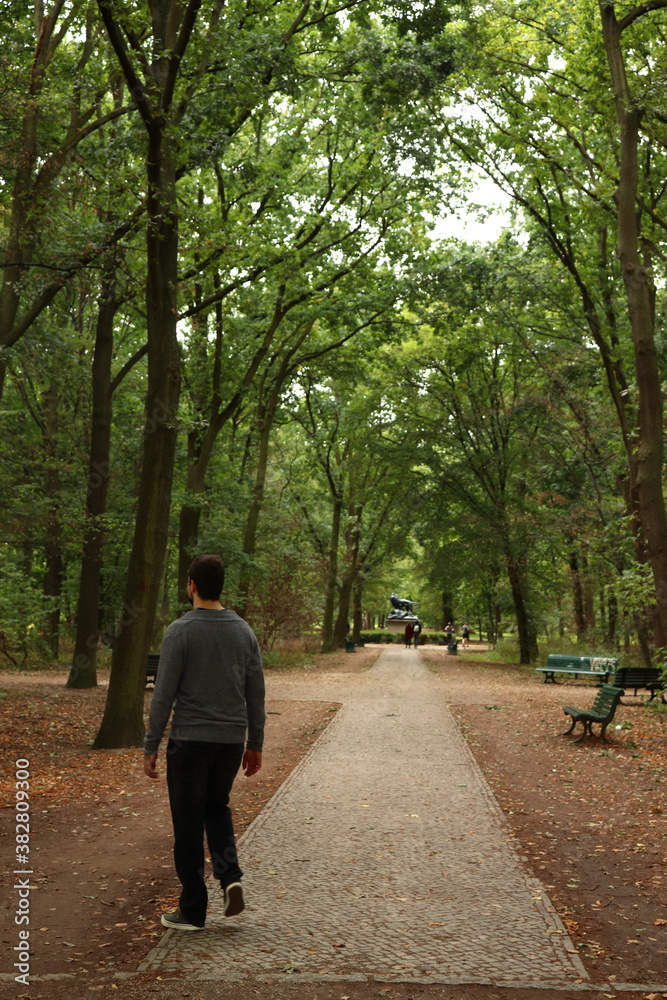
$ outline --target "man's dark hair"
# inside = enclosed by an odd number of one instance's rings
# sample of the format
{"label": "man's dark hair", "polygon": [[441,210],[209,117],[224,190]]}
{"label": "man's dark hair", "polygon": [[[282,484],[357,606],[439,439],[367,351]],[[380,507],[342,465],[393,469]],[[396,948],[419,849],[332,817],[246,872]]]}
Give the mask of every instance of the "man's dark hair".
{"label": "man's dark hair", "polygon": [[196,585],[199,596],[204,600],[217,601],[220,597],[224,585],[225,569],[222,559],[218,555],[212,554],[205,554],[195,557],[188,570],[188,576]]}

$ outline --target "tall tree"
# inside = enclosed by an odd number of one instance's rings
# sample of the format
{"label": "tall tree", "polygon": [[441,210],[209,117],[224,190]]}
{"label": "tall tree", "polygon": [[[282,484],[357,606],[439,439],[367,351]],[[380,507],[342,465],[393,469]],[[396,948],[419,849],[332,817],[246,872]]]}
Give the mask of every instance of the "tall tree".
{"label": "tall tree", "polygon": [[99,0],[100,11],[110,40],[142,120],[146,134],[147,227],[146,232],[146,312],[148,355],[148,379],[144,441],[134,537],[125,590],[122,625],[114,644],[109,691],[102,723],[94,745],[99,748],[138,744],[144,736],[143,697],[146,658],[151,645],[154,622],[164,570],[177,433],[176,423],[180,390],[180,352],[177,337],[178,220],[176,206],[177,146],[175,135],[188,102],[175,103],[176,86],[201,7],[201,0],[190,0],[186,5],[175,0],[151,0],[139,30],[131,17],[116,3]]}
{"label": "tall tree", "polygon": [[630,83],[622,41],[624,32],[630,33],[639,20],[659,10],[667,8],[667,0],[659,0],[629,8],[623,4],[620,19],[615,11],[618,5],[608,0],[599,0],[602,30],[615,102],[619,131],[619,174],[615,197],[617,212],[618,253],[626,295],[634,355],[638,397],[637,490],[639,513],[647,547],[647,555],[653,574],[658,612],[656,620],[656,642],[661,647],[667,645],[667,514],[663,489],[663,414],[662,381],[655,339],[655,286],[651,272],[652,252],[643,232],[642,215],[655,213],[655,198],[647,204],[640,186],[642,146],[639,134],[643,119],[660,113],[662,107],[646,103],[646,89],[637,94]]}
{"label": "tall tree", "polygon": [[[477,106],[477,113],[458,122],[442,121],[452,144],[468,161],[474,162],[513,198],[527,224],[559,260],[578,295],[587,332],[597,347],[626,453],[626,473],[618,479],[635,532],[637,560],[655,562],[656,598],[656,640],[661,645],[664,632],[658,590],[663,570],[657,567],[663,557],[661,486],[656,464],[661,458],[650,444],[643,455],[642,435],[655,436],[656,368],[645,338],[650,322],[650,281],[646,274],[634,274],[636,303],[644,302],[635,319],[624,320],[613,249],[620,219],[617,198],[622,193],[626,221],[625,254],[637,236],[629,204],[642,222],[642,266],[661,244],[664,227],[664,143],[660,135],[661,110],[654,76],[662,62],[659,35],[642,32],[625,63],[631,62],[635,92],[625,90],[626,135],[622,142],[625,166],[609,152],[617,145],[613,87],[608,86],[602,33],[592,32],[585,4],[529,5],[497,4],[489,18],[480,19],[468,35],[472,47],[461,78],[452,77],[452,86],[467,85],[466,99]],[[602,3],[601,10],[610,49],[618,44],[621,23],[625,31],[646,13],[654,14],[663,3],[622,10],[629,18],[615,22],[614,4]],[[645,169],[632,168],[632,125]],[[628,372],[632,366],[642,373],[644,402]],[[644,338],[637,361],[634,341],[640,312]],[[638,115],[638,107],[650,109],[645,116]],[[615,67],[621,67],[616,48]],[[650,531],[654,542],[646,547]]]}

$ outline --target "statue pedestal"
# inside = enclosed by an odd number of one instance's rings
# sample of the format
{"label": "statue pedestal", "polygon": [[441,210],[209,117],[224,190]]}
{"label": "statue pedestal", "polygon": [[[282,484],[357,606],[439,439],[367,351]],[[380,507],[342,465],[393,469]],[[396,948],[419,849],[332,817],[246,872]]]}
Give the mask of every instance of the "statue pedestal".
{"label": "statue pedestal", "polygon": [[397,632],[403,634],[406,626],[409,622],[414,624],[418,620],[418,616],[411,615],[407,617],[399,619],[385,619],[385,624],[384,629],[388,632]]}

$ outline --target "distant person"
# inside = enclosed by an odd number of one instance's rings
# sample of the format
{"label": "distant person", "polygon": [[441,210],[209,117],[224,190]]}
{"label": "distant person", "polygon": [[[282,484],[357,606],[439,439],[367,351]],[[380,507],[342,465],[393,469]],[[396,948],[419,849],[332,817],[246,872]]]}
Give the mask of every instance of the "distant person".
{"label": "distant person", "polygon": [[412,640],[413,632],[413,622],[408,622],[405,627],[404,634],[404,640],[405,648],[410,648]]}
{"label": "distant person", "polygon": [[450,621],[446,626],[445,631],[448,645],[452,645],[455,640],[455,630],[453,625]]}
{"label": "distant person", "polygon": [[462,625],[462,646],[467,647],[469,646],[469,642],[470,630],[467,623]]}
{"label": "distant person", "polygon": [[165,631],[144,744],[144,774],[157,779],[157,752],[172,709],[175,705],[166,755],[167,782],[174,832],[174,863],[182,888],[177,911],[161,915],[163,926],[180,931],[197,931],[205,926],[208,899],[205,881],[204,832],[212,861],[214,877],[219,880],[224,896],[223,915],[234,916],[245,908],[229,798],[231,788],[241,765],[248,778],[261,768],[265,709],[265,691],[261,656],[255,635],[243,619],[220,604],[225,570],[218,555],[200,555],[190,564],[187,593],[194,609],[172,623]]}
{"label": "distant person", "polygon": [[414,623],[413,630],[413,639],[415,650],[419,644],[422,628],[421,623],[418,621]]}

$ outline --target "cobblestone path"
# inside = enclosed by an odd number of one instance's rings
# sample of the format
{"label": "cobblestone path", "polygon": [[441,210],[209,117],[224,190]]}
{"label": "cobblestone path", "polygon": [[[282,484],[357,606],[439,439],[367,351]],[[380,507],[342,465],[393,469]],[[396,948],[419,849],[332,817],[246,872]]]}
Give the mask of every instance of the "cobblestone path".
{"label": "cobblestone path", "polygon": [[207,929],[200,933],[167,932],[142,966],[142,970],[179,970],[198,979],[238,980],[327,979],[442,983],[567,984],[587,975],[543,889],[522,863],[493,796],[447,709],[445,684],[431,675],[414,651],[388,648],[368,673],[335,676],[315,686],[320,697],[344,702],[335,720],[240,841],[247,909],[240,917],[224,920],[219,891],[213,887]]}

